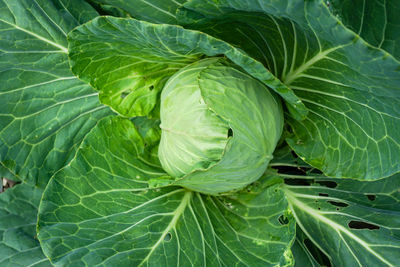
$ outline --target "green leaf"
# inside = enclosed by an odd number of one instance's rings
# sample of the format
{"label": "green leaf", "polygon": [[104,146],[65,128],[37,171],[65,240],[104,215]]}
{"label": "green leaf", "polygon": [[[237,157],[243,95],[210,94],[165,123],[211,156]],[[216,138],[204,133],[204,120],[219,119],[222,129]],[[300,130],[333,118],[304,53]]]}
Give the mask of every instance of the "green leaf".
{"label": "green leaf", "polygon": [[223,0],[219,1],[192,0],[184,5],[180,12],[181,21],[188,27],[204,31],[228,42],[242,49],[266,66],[304,102],[309,111],[307,118],[302,121],[288,119],[294,135],[288,139],[290,145],[303,159],[329,176],[373,180],[391,175],[400,171],[400,101],[400,63],[387,53],[372,47],[344,26],[337,18],[333,16],[322,1],[305,1],[301,0],[283,1],[258,0],[234,1]]}
{"label": "green leaf", "polygon": [[241,51],[222,41],[197,31],[186,30],[181,27],[172,25],[157,25],[131,19],[124,19],[109,17],[100,17],[77,28],[69,34],[69,54],[73,72],[83,80],[89,83],[100,92],[100,98],[102,102],[108,105],[121,114],[127,117],[150,114],[159,100],[159,94],[167,79],[181,68],[206,56],[224,55],[251,75],[260,80],[276,91],[302,114],[306,112],[303,105],[293,93],[259,63]]}
{"label": "green leaf", "polygon": [[399,60],[400,60],[400,21],[399,17],[400,11],[400,2],[396,0],[332,0],[329,3],[333,13],[347,26],[363,38],[372,45],[385,50]]}
{"label": "green leaf", "polygon": [[89,0],[92,2],[99,4],[104,4],[109,6],[113,6],[123,10],[129,13],[132,17],[154,23],[177,24],[176,15],[176,10],[187,0]]}
{"label": "green leaf", "polygon": [[290,247],[294,238],[295,226],[293,218],[289,215],[287,203],[283,196],[281,180],[273,177],[266,177],[241,194],[217,197],[202,195],[179,187],[147,188],[147,181],[165,175],[157,166],[151,165],[142,160],[142,156],[148,152],[140,141],[141,136],[129,120],[115,117],[105,119],[88,135],[74,160],[51,180],[44,194],[39,213],[38,236],[46,255],[58,266],[70,265],[139,266],[164,266],[168,265],[191,266],[225,266],[233,264],[253,266],[257,265],[266,266],[284,265],[292,262]]}
{"label": "green leaf", "polygon": [[43,191],[36,187],[26,184],[18,184],[13,187],[0,194],[0,266],[21,267],[32,266],[39,267],[52,266],[43,253],[38,240],[36,238],[36,227],[37,213],[40,200]]}
{"label": "green leaf", "polygon": [[334,266],[397,266],[400,247],[400,174],[373,182],[363,182],[351,180],[333,179],[318,177],[310,181],[310,185],[297,186],[285,185],[285,194],[297,223],[311,241],[329,257]]}
{"label": "green leaf", "polygon": [[80,81],[72,74],[68,63],[66,34],[76,26],[94,17],[97,13],[86,3],[78,0],[68,1],[62,1],[0,0],[0,29],[4,38],[0,38],[0,101],[1,105],[0,114],[0,162],[6,169],[25,180],[31,181],[43,187],[53,173],[68,163],[85,135],[96,124],[97,120],[111,113],[107,107],[99,104],[98,95],[92,88]]}

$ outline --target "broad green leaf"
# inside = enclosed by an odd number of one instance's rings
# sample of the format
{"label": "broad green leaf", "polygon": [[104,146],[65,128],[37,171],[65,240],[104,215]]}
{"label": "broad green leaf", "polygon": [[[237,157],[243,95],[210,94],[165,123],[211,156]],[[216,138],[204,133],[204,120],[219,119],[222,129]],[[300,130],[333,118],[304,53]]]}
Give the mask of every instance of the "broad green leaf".
{"label": "broad green leaf", "polygon": [[159,100],[159,94],[167,79],[181,68],[206,56],[213,56],[224,55],[247,72],[276,91],[298,111],[297,113],[304,115],[306,111],[301,101],[260,63],[227,43],[197,31],[186,30],[179,26],[151,24],[133,19],[125,19],[109,17],[100,17],[77,28],[69,34],[70,62],[72,66],[72,71],[83,80],[89,83],[100,92],[100,98],[102,102],[108,105],[121,114],[129,117],[150,114]]}
{"label": "broad green leaf", "polygon": [[339,20],[332,15],[324,3],[316,0],[310,1],[297,0],[285,1],[258,0],[234,1],[223,0],[219,1],[193,0],[185,4],[179,15],[182,22],[188,27],[199,29],[239,47],[266,66],[304,102],[309,111],[307,118],[302,121],[288,119],[294,134],[288,141],[290,145],[302,159],[330,176],[371,180],[389,176],[400,171],[400,99],[400,64],[390,55],[382,50],[373,48],[358,36],[343,26]]}
{"label": "broad green leaf", "polygon": [[132,17],[154,23],[177,24],[176,15],[176,10],[187,0],[89,0],[89,2],[100,4],[104,4],[109,6],[113,6],[123,10],[129,13]]}
{"label": "broad green leaf", "polygon": [[23,0],[0,0],[0,29],[2,38],[0,38],[0,102],[0,163],[11,172],[18,176],[41,185],[45,185],[52,174],[67,163],[71,158],[85,135],[96,123],[98,119],[110,113],[107,107],[99,104],[98,95],[92,88],[77,79],[70,70],[67,54],[67,33],[78,25],[94,17],[97,13],[85,2],[78,0],[67,1],[63,0],[55,1],[43,0],[39,1]]}
{"label": "broad green leaf", "polygon": [[333,13],[347,26],[363,38],[372,45],[385,50],[399,60],[400,60],[400,21],[399,17],[400,11],[400,1],[396,0],[331,0],[328,3],[331,8]]}
{"label": "broad green leaf", "polygon": [[391,177],[372,182],[363,182],[351,180],[333,179],[318,177],[310,181],[310,185],[297,186],[291,185],[285,185],[285,194],[297,223],[312,242],[328,256],[334,266],[398,266],[400,246],[400,178],[398,174]]}
{"label": "broad green leaf", "polygon": [[52,266],[44,255],[40,246],[39,242],[36,237],[36,224],[38,207],[43,191],[36,187],[26,184],[18,184],[11,188],[0,194],[0,267],[27,267],[25,266],[39,267]]}
{"label": "broad green leaf", "polygon": [[241,194],[217,197],[202,195],[179,187],[147,188],[147,181],[165,175],[159,167],[143,161],[142,156],[148,152],[141,141],[142,137],[129,120],[120,118],[108,118],[102,120],[97,127],[88,135],[74,160],[51,180],[44,194],[39,213],[38,236],[45,253],[56,266],[82,265],[93,266],[168,266],[227,266],[231,265],[252,266],[270,266],[290,264],[292,261],[290,248],[295,232],[295,225],[293,219],[288,212],[288,207],[281,188],[281,180],[271,177],[266,177]]}

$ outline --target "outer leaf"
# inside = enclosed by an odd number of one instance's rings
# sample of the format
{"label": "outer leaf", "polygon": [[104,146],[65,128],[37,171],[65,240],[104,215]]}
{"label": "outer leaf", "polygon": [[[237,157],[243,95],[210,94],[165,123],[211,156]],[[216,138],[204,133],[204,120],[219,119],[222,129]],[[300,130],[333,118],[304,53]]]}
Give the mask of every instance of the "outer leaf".
{"label": "outer leaf", "polygon": [[381,50],[373,48],[344,26],[329,11],[322,1],[286,0],[254,0],[234,1],[226,0],[216,1],[192,0],[184,5],[187,9],[181,13],[190,27],[200,29],[240,47],[252,56],[262,62],[301,98],[309,110],[308,118],[303,121],[289,121],[295,134],[288,141],[292,148],[311,165],[320,169],[330,176],[371,180],[389,176],[400,171],[400,104],[400,64],[392,56]]}
{"label": "outer leaf", "polygon": [[127,12],[133,17],[142,20],[148,21],[154,23],[158,23],[177,24],[176,15],[175,16],[176,10],[187,0],[89,0],[95,3],[104,4],[117,7]]}
{"label": "outer leaf", "polygon": [[38,267],[51,266],[50,262],[43,254],[36,236],[36,229],[37,211],[41,196],[43,191],[36,187],[26,184],[20,184],[11,188],[0,194],[0,266],[19,267],[33,266]]}
{"label": "outer leaf", "polygon": [[124,116],[147,115],[153,110],[158,100],[159,93],[168,78],[179,69],[205,56],[211,56],[224,55],[247,72],[281,94],[283,98],[296,108],[299,114],[305,114],[304,106],[293,93],[259,63],[241,51],[222,41],[197,31],[186,30],[178,26],[168,25],[157,25],[130,19],[124,19],[109,17],[100,17],[74,30],[69,36],[69,44],[71,65],[74,73],[100,91],[100,98],[102,102],[110,106]]}
{"label": "outer leaf", "polygon": [[400,249],[400,176],[396,175],[388,178],[373,182],[362,182],[350,180],[330,179],[316,179],[314,184],[310,186],[285,186],[285,193],[296,221],[304,232],[331,260],[334,266],[398,266],[398,257]]}
{"label": "outer leaf", "polygon": [[374,46],[381,48],[385,50],[399,60],[400,60],[400,21],[399,17],[400,11],[400,2],[397,0],[331,0],[329,3],[335,15],[339,17],[345,25],[354,31],[368,42]]}
{"label": "outer leaf", "polygon": [[73,76],[68,65],[66,33],[79,24],[90,19],[97,14],[89,5],[79,0],[63,1],[0,0],[0,29],[4,38],[0,38],[0,101],[1,105],[0,114],[0,163],[13,173],[27,180],[33,181],[41,185],[45,185],[52,174],[68,162],[82,139],[93,126],[98,119],[110,113],[106,107],[99,104],[97,93]]}
{"label": "outer leaf", "polygon": [[245,192],[234,196],[218,197],[205,196],[177,187],[169,187],[148,189],[146,180],[164,175],[157,166],[148,164],[140,158],[147,153],[137,131],[128,120],[119,118],[103,120],[86,138],[74,161],[51,180],[46,190],[40,207],[39,224],[39,238],[45,252],[56,266],[72,265],[105,266],[165,266],[169,265],[190,266],[228,266],[232,264],[258,266],[283,265],[291,262],[290,246],[294,235],[294,222],[290,216],[284,225],[278,222],[279,217],[287,212],[287,203],[280,188],[280,179],[267,178],[261,183],[253,185],[252,193]]}

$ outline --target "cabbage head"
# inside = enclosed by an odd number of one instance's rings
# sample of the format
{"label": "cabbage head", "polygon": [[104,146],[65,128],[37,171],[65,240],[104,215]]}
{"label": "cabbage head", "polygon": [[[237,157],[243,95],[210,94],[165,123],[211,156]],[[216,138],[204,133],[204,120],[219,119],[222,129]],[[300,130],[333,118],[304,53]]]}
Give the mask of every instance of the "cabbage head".
{"label": "cabbage head", "polygon": [[265,171],[282,132],[283,124],[283,112],[279,99],[272,94],[266,86],[223,58],[207,58],[199,61],[185,67],[179,71],[168,80],[161,94],[161,126],[162,131],[158,154],[163,168],[172,176],[176,178],[176,183],[190,189],[209,194],[214,194],[242,188],[248,184],[258,179]]}

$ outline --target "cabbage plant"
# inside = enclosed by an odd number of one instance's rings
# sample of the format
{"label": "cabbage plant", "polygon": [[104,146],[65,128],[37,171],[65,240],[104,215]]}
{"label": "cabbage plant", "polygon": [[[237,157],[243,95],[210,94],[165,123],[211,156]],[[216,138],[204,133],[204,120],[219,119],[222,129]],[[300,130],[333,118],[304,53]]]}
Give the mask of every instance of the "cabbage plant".
{"label": "cabbage plant", "polygon": [[125,0],[0,0],[0,176],[18,183],[0,194],[0,266],[336,266],[397,266],[400,253],[400,78],[400,2],[396,0],[334,0],[327,2],[319,0]]}

